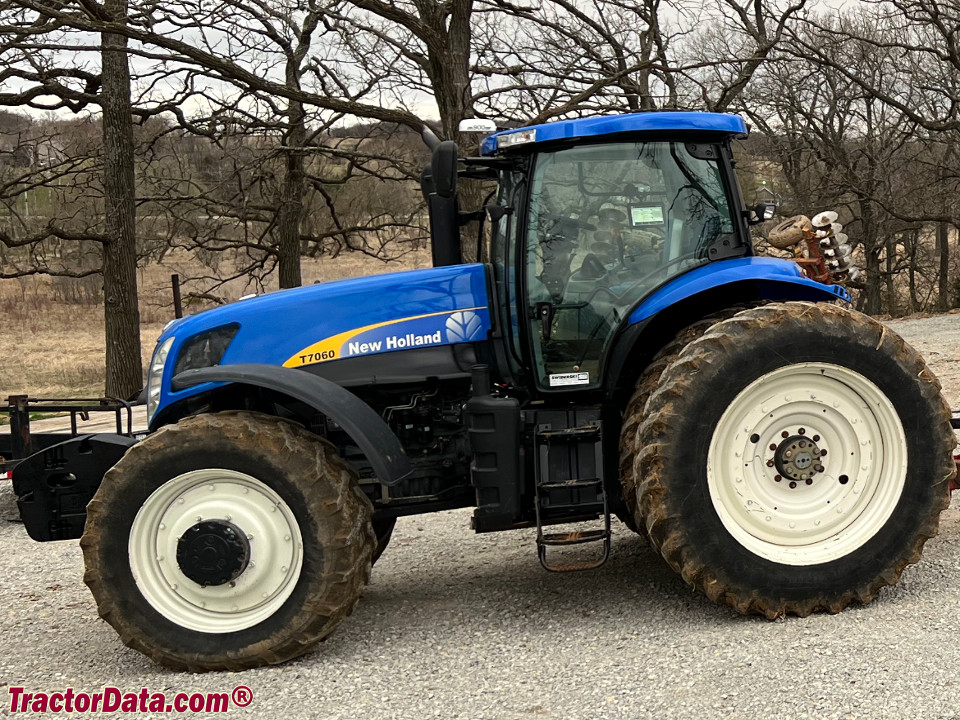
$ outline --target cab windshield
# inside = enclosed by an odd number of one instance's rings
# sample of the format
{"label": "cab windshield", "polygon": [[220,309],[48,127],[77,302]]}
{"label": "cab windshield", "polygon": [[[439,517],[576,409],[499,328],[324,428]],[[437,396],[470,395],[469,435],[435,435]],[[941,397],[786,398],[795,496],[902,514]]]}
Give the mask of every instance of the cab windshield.
{"label": "cab windshield", "polygon": [[538,381],[545,390],[597,386],[603,353],[624,316],[645,296],[669,278],[707,261],[711,247],[727,239],[736,245],[735,230],[723,175],[718,160],[720,147],[659,141],[593,145],[538,154],[530,182],[526,244],[526,300]]}

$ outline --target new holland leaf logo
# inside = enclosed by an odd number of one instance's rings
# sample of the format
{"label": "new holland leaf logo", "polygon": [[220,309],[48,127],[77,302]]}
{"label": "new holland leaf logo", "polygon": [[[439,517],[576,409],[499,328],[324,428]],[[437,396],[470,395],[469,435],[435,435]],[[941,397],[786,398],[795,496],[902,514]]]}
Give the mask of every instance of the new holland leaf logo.
{"label": "new holland leaf logo", "polygon": [[445,324],[448,342],[464,342],[477,339],[480,334],[482,327],[482,323],[480,317],[473,311],[454,312],[448,317]]}

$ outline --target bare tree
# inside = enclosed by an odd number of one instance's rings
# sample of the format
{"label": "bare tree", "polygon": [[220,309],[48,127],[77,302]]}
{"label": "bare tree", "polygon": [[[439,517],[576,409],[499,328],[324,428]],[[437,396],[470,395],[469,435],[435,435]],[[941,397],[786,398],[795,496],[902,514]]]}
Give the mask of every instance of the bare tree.
{"label": "bare tree", "polygon": [[[127,39],[121,35],[105,32],[101,36],[101,94],[104,159],[103,169],[105,242],[102,269],[104,285],[106,351],[106,394],[124,398],[134,395],[143,387],[143,372],[140,345],[140,322],[137,279],[136,215],[130,71],[126,49]],[[127,0],[104,0],[103,7],[90,6],[114,22],[127,22]]]}
{"label": "bare tree", "polygon": [[[40,108],[66,108],[76,111],[93,104],[102,107],[104,224],[102,230],[75,236],[51,222],[31,234],[30,241],[36,245],[49,238],[66,239],[73,237],[99,243],[102,250],[101,271],[104,285],[106,340],[106,394],[125,398],[139,392],[143,381],[139,334],[139,310],[137,294],[135,216],[129,68],[124,35],[100,33],[100,73],[62,64],[65,53],[91,51],[92,47],[78,47],[74,41],[64,36],[59,25],[46,15],[33,13],[16,3],[0,4],[0,50],[7,61],[5,79],[20,86],[17,91],[0,96],[0,101],[7,105]],[[124,24],[127,10],[124,0],[105,0],[104,4],[88,3],[88,12],[112,23]],[[38,263],[32,271],[50,273],[50,269]],[[0,238],[10,247],[11,238]]]}
{"label": "bare tree", "polygon": [[[781,174],[790,190],[785,195],[787,214],[833,207],[841,210],[853,238],[862,245],[868,279],[859,300],[869,312],[946,308],[953,304],[950,280],[951,253],[948,240],[955,222],[958,181],[955,132],[941,128],[934,131],[920,122],[923,107],[930,116],[944,111],[943,96],[933,89],[928,71],[916,56],[905,55],[902,48],[904,26],[900,17],[877,15],[872,8],[860,9],[835,18],[813,18],[773,55],[745,95],[744,109],[765,135],[765,144],[774,148],[775,167],[754,163],[761,174]],[[909,106],[912,112],[904,113],[899,106]],[[938,81],[949,86],[949,77]]]}
{"label": "bare tree", "polygon": [[[782,40],[788,26],[796,22],[806,0],[787,3],[770,0],[746,3],[735,0],[718,0],[712,3],[690,3],[679,0],[596,0],[586,3],[557,0],[541,3],[489,0],[484,15],[488,20],[478,28],[476,73],[483,79],[483,89],[476,94],[489,116],[540,122],[556,117],[614,110],[697,109],[724,111],[732,108],[759,68]],[[507,115],[493,103],[508,101]]]}

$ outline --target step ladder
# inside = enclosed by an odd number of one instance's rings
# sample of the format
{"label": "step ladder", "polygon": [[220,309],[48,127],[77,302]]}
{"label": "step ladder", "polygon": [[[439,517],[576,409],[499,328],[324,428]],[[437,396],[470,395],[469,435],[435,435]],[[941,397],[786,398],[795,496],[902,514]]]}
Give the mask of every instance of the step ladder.
{"label": "step ladder", "polygon": [[[610,514],[603,479],[602,447],[602,424],[595,411],[546,411],[537,414],[535,433],[535,508],[537,524],[537,545],[539,561],[547,571],[562,572],[593,569],[602,565],[610,555],[611,529]],[[548,557],[548,548],[583,544],[602,542],[602,552],[596,560],[554,565]],[[602,527],[566,532],[544,532],[544,526],[569,522],[582,522],[591,515],[600,516]]]}

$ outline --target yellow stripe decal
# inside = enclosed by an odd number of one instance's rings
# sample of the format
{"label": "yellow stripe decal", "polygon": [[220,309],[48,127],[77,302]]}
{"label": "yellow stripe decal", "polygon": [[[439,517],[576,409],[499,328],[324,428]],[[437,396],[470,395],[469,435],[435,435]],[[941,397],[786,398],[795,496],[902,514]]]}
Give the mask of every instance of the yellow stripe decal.
{"label": "yellow stripe decal", "polygon": [[342,348],[354,337],[368,331],[413,320],[445,315],[450,315],[454,313],[480,310],[486,308],[479,306],[470,308],[459,308],[451,310],[401,318],[374,324],[346,331],[311,344],[289,358],[282,366],[287,367],[297,367],[343,358]]}

